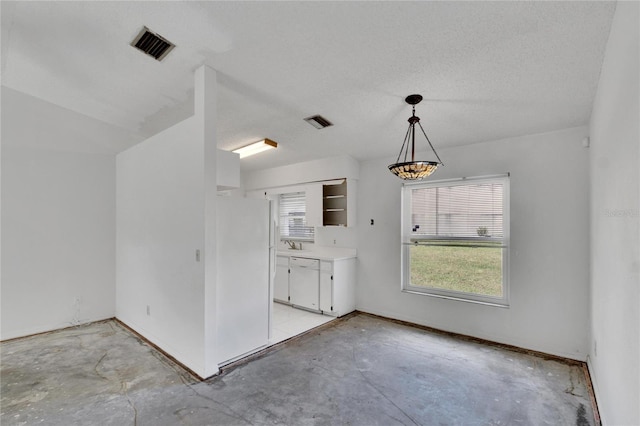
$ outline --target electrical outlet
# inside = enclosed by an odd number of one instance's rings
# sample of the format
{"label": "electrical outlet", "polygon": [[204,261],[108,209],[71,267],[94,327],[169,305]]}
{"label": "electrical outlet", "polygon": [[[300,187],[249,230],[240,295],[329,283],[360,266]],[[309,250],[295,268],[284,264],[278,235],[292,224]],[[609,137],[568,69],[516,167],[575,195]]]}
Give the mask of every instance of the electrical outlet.
{"label": "electrical outlet", "polygon": [[598,341],[594,340],[594,356],[597,357],[597,342]]}
{"label": "electrical outlet", "polygon": [[147,305],[146,308],[146,312],[147,316],[150,316],[150,305]]}
{"label": "electrical outlet", "polygon": [[334,245],[336,245],[336,239],[334,239],[333,242]]}

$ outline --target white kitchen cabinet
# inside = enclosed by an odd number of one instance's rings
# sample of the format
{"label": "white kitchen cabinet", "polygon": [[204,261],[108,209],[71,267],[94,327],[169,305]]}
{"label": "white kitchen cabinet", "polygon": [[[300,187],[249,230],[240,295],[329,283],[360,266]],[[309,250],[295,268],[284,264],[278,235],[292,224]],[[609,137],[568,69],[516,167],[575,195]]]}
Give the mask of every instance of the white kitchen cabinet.
{"label": "white kitchen cabinet", "polygon": [[305,185],[305,201],[306,205],[305,216],[307,226],[311,226],[318,227],[323,226],[323,208],[322,204],[323,200],[323,185],[320,183],[313,183]]}
{"label": "white kitchen cabinet", "polygon": [[320,270],[320,310],[329,313],[333,312],[333,267],[334,261],[321,261]]}
{"label": "white kitchen cabinet", "polygon": [[285,303],[289,303],[289,256],[276,256],[276,273],[274,281],[274,300]]}
{"label": "white kitchen cabinet", "polygon": [[356,223],[356,193],[357,181],[352,179],[344,179],[339,182],[326,183],[322,185],[321,202],[321,212],[322,216],[320,226],[337,226],[354,227]]}
{"label": "white kitchen cabinet", "polygon": [[347,226],[347,216],[348,208],[347,203],[348,199],[347,194],[347,184],[346,179],[338,184],[327,184],[323,185],[323,226]]}
{"label": "white kitchen cabinet", "polygon": [[355,291],[356,269],[355,258],[336,260],[331,261],[323,260],[320,263],[320,310],[325,314],[339,316],[345,315],[355,310]]}

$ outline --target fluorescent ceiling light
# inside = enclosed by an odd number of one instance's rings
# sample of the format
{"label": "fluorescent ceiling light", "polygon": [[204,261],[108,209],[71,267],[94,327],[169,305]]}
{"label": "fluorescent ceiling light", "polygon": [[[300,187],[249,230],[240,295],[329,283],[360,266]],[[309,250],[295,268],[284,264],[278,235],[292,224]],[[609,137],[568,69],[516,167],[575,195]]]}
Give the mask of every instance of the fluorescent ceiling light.
{"label": "fluorescent ceiling light", "polygon": [[277,143],[269,139],[266,139],[259,141],[235,150],[232,152],[239,154],[241,159],[267,150],[277,148]]}

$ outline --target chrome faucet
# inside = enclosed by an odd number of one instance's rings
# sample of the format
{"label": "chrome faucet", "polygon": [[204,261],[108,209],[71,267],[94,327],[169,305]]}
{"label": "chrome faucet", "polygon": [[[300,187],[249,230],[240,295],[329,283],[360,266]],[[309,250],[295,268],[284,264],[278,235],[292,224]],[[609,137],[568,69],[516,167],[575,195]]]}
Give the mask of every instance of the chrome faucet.
{"label": "chrome faucet", "polygon": [[302,250],[302,243],[299,243],[299,244],[297,247],[295,241],[288,240],[284,240],[284,242],[288,244],[290,248],[290,249],[297,250]]}

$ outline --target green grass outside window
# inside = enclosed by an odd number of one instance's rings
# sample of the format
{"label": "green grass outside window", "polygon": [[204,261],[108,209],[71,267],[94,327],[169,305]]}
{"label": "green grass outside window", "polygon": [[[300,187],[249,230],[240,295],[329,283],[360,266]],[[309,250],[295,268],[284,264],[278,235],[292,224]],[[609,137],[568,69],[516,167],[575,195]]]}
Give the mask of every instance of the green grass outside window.
{"label": "green grass outside window", "polygon": [[410,277],[412,286],[425,287],[471,293],[489,296],[502,297],[502,250],[498,248],[440,247],[415,245],[410,247]]}

